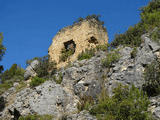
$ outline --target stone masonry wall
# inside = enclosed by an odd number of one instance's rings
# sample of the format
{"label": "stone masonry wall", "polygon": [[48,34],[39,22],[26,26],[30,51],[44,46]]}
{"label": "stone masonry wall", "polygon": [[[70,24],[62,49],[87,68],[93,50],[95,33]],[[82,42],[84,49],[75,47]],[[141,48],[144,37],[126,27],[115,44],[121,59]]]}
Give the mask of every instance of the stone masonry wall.
{"label": "stone masonry wall", "polygon": [[[98,44],[100,45],[109,43],[108,42],[108,35],[105,29],[102,25],[101,25],[97,23],[99,22],[94,19],[90,20],[83,20],[82,22],[74,24],[74,25],[66,27],[59,31],[55,37],[54,36],[53,41],[50,47],[49,46],[49,51],[48,51],[50,56],[50,60],[53,61],[57,62],[57,66],[58,68],[63,67],[70,61],[71,62],[75,61],[80,53],[86,49],[95,48]],[[75,51],[73,55],[69,57],[69,58],[67,61],[63,62],[60,61],[61,52],[65,47],[65,43],[69,42],[74,42],[75,46]]]}

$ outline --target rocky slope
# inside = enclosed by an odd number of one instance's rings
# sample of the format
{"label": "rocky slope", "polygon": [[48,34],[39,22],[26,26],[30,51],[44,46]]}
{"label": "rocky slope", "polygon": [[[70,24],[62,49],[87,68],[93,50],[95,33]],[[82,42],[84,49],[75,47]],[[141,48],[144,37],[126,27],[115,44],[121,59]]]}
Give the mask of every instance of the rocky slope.
{"label": "rocky slope", "polygon": [[[19,116],[23,115],[34,114],[44,115],[45,114],[49,114],[54,116],[53,120],[60,119],[64,118],[68,120],[96,120],[96,117],[92,116],[86,111],[78,112],[77,105],[79,102],[81,97],[85,95],[88,96],[92,96],[95,100],[97,95],[101,92],[103,85],[106,88],[110,95],[112,95],[112,91],[117,85],[117,83],[123,83],[121,84],[131,85],[133,84],[138,87],[141,88],[144,82],[143,73],[146,65],[151,63],[154,60],[160,60],[160,46],[152,41],[146,34],[142,36],[143,43],[137,49],[137,53],[134,59],[131,55],[133,48],[120,46],[118,49],[121,57],[116,63],[112,64],[111,69],[106,69],[102,64],[102,59],[105,58],[108,53],[101,51],[97,52],[95,56],[88,60],[76,61],[69,66],[65,68],[61,68],[56,74],[57,77],[61,73],[63,76],[61,84],[56,84],[52,77],[47,81],[39,86],[33,88],[27,87],[20,91],[16,91],[15,87],[11,88],[3,94],[0,98],[1,102],[0,107],[1,107],[0,112],[0,117],[6,120],[11,120],[9,119],[17,120]],[[157,120],[160,119],[160,96],[150,98],[151,104],[149,109],[153,114]]]}

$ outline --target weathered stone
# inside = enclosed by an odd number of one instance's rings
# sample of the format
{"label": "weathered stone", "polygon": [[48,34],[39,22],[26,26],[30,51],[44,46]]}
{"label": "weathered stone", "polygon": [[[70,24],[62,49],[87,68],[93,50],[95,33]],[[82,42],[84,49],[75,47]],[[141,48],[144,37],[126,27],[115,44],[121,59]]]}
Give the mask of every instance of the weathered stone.
{"label": "weathered stone", "polygon": [[157,97],[151,97],[150,99],[151,105],[150,103],[149,112],[150,110],[156,120],[159,120],[160,118],[160,96],[155,96]]}
{"label": "weathered stone", "polygon": [[[81,22],[72,26],[69,26],[64,28],[60,31],[57,34],[53,39],[53,43],[51,45],[49,49],[49,54],[51,58],[51,61],[55,61],[57,64],[57,66],[58,68],[63,67],[67,64],[68,61],[75,61],[80,53],[86,49],[94,48],[99,44],[107,44],[108,42],[108,37],[107,33],[102,25],[100,25],[98,21],[94,19],[90,19],[92,20],[84,20]],[[60,59],[62,49],[67,49],[67,51],[70,47],[72,43],[74,47],[74,54],[71,56],[70,56],[69,60],[65,62],[61,62]]]}
{"label": "weathered stone", "polygon": [[30,65],[26,68],[24,75],[24,79],[26,80],[30,77],[36,76],[36,72],[35,71],[37,68],[39,64],[39,61],[37,60],[33,60],[35,61],[32,61]]}
{"label": "weathered stone", "polygon": [[160,50],[160,46],[155,42],[153,42],[147,35],[146,37],[146,33],[145,35],[141,35],[143,36],[141,37],[143,41],[144,41],[146,45],[148,45],[153,52],[155,52],[159,50]]}
{"label": "weathered stone", "polygon": [[67,120],[97,120],[95,116],[90,115],[87,111],[83,110],[85,111],[81,111],[79,114],[75,114],[68,116],[67,115]]}
{"label": "weathered stone", "polygon": [[[48,81],[43,84],[39,86],[34,89],[27,88],[21,91],[16,95],[14,103],[7,107],[7,109],[10,111],[4,113],[2,117],[7,116],[7,114],[9,114],[14,117],[17,117],[13,115],[15,115],[15,111],[20,115],[37,114],[42,115],[46,114],[53,115],[58,118],[62,116],[66,109],[68,113],[69,112],[72,112],[70,113],[77,111],[77,107],[76,105],[78,101],[76,102],[73,96],[68,93],[65,92],[61,85],[59,85],[52,81]],[[70,105],[70,108],[67,107]]]}
{"label": "weathered stone", "polygon": [[[145,41],[146,37],[140,47],[137,47],[137,53],[135,58],[131,58],[131,53],[134,48],[126,47],[120,47],[118,48],[120,55],[120,59],[111,66],[113,67],[107,68],[103,67],[102,63],[102,59],[106,58],[106,53],[101,51],[95,53],[97,54],[88,60],[76,61],[69,67],[62,68],[54,75],[58,77],[59,73],[62,73],[63,76],[61,84],[57,84],[53,81],[47,81],[41,85],[36,87],[33,89],[29,88],[25,88],[25,89],[17,93],[15,87],[11,88],[2,95],[5,101],[8,105],[0,113],[0,115],[8,120],[10,120],[11,117],[16,118],[19,114],[22,115],[34,114],[36,113],[41,115],[46,114],[50,114],[56,116],[56,119],[65,117],[68,120],[95,120],[97,119],[86,111],[82,111],[78,113],[77,105],[80,101],[81,96],[85,95],[90,96],[94,98],[100,93],[101,93],[102,87],[106,88],[106,92],[111,96],[113,95],[113,89],[116,88],[119,83],[125,85],[130,85],[134,84],[137,87],[141,88],[144,83],[144,77],[143,75],[146,65],[150,64],[153,60],[157,60],[159,57],[159,51],[154,50],[158,48],[153,46],[147,36],[147,42]],[[160,119],[160,97],[158,96],[156,97],[150,98],[151,104],[149,110],[153,113],[154,117],[158,120]],[[9,108],[10,113],[11,114],[7,113]],[[13,101],[9,101],[11,97]]]}

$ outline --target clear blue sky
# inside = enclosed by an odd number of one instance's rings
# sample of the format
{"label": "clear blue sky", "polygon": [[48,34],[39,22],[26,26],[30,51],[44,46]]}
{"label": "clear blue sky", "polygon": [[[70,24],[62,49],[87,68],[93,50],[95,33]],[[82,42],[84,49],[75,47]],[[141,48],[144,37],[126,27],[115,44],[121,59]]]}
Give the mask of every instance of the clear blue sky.
{"label": "clear blue sky", "polygon": [[37,56],[42,56],[47,55],[48,51],[48,47],[49,47],[55,34],[62,28],[66,26],[71,25],[78,17],[82,17],[86,16],[90,14],[99,14],[103,17],[100,18],[104,21],[108,31],[109,37],[109,41],[112,41],[115,33],[122,32],[126,31],[128,27],[137,23],[140,19],[139,12],[140,14],[139,8],[147,4],[150,0],[0,0],[0,32],[4,32],[4,44],[7,49],[6,53],[2,60],[0,64],[4,65],[5,69],[7,69],[14,63],[18,64],[25,68],[26,66],[25,64],[27,60]]}

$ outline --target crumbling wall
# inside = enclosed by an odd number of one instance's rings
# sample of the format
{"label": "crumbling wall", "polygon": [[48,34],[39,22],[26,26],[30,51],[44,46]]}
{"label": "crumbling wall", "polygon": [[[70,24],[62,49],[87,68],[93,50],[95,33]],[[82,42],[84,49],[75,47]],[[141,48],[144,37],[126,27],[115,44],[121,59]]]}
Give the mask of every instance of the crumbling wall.
{"label": "crumbling wall", "polygon": [[[66,27],[59,31],[57,34],[53,39],[53,41],[49,49],[50,60],[53,61],[57,62],[57,66],[58,68],[63,67],[70,61],[71,62],[76,60],[79,54],[86,49],[95,48],[97,44],[98,45],[107,44],[108,42],[108,36],[105,28],[101,25],[97,23],[99,22],[93,19],[91,20],[83,20],[82,22],[75,24],[71,26]],[[60,58],[62,49],[74,49],[74,54],[69,57],[65,62],[60,61]]]}

